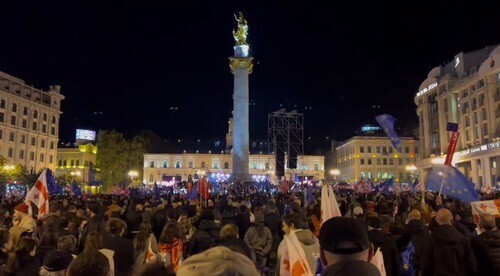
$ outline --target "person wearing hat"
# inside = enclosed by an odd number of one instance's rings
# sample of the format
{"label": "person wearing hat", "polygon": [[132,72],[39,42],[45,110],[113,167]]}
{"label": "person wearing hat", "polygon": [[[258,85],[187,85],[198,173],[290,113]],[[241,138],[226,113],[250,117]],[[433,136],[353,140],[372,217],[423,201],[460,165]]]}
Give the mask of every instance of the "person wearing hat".
{"label": "person wearing hat", "polygon": [[374,253],[372,244],[370,243],[366,227],[360,220],[352,218],[342,217],[334,217],[324,222],[321,228],[319,241],[320,245],[320,256],[322,264],[325,268],[321,275],[381,275],[377,267],[370,263]]}
{"label": "person wearing hat", "polygon": [[59,275],[64,276],[68,267],[73,260],[73,256],[69,253],[63,251],[57,250],[52,250],[47,253],[44,258],[42,266],[40,270],[40,276],[54,276]]}
{"label": "person wearing hat", "polygon": [[14,225],[15,225],[28,229],[29,232],[33,232],[35,230],[36,226],[36,222],[33,218],[29,213],[29,207],[27,204],[23,203],[17,205],[14,210]]}
{"label": "person wearing hat", "polygon": [[228,275],[243,276],[257,276],[261,275],[257,270],[255,266],[250,259],[242,254],[235,252],[224,246],[216,246],[201,253],[191,256],[182,263],[177,272],[177,276],[203,276],[207,275],[218,276]]}

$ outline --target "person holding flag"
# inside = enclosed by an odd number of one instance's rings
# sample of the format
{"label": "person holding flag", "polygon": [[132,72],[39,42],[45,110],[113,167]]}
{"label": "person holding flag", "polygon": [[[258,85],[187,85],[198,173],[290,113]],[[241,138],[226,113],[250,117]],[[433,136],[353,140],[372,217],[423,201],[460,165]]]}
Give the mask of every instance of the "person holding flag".
{"label": "person holding flag", "polygon": [[32,203],[38,207],[38,219],[42,218],[44,214],[45,215],[49,213],[49,199],[47,183],[47,169],[44,169],[30,191],[28,193],[26,197],[26,202],[28,205]]}

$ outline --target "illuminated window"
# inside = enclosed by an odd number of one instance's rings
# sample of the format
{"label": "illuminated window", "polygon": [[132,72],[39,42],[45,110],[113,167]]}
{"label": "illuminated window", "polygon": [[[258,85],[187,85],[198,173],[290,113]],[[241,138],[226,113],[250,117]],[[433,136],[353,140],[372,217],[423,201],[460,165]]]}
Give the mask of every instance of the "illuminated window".
{"label": "illuminated window", "polygon": [[365,172],[361,172],[361,176],[359,177],[364,178],[366,177]]}
{"label": "illuminated window", "polygon": [[384,171],[383,176],[384,179],[388,178],[388,174],[389,173],[385,172]]}
{"label": "illuminated window", "polygon": [[319,165],[318,164],[314,164],[314,170],[317,171],[319,170]]}
{"label": "illuminated window", "polygon": [[180,161],[176,161],[175,166],[175,168],[181,168],[181,164]]}
{"label": "illuminated window", "polygon": [[168,165],[167,161],[163,161],[162,166],[162,168],[167,168],[168,166]]}
{"label": "illuminated window", "polygon": [[224,164],[224,169],[229,169],[229,164],[230,163],[226,162]]}
{"label": "illuminated window", "polygon": [[268,170],[270,169],[270,167],[269,163],[265,163],[265,169]]}
{"label": "illuminated window", "polygon": [[253,163],[252,164],[252,169],[257,169],[257,163],[255,162]]}
{"label": "illuminated window", "polygon": [[188,168],[193,168],[193,162],[189,162],[188,164]]}
{"label": "illuminated window", "polygon": [[150,168],[154,168],[154,164],[155,166],[154,162],[155,161],[150,161]]}
{"label": "illuminated window", "polygon": [[201,168],[205,168],[206,165],[204,161],[202,161],[201,164]]}
{"label": "illuminated window", "polygon": [[367,146],[367,153],[371,153],[372,151],[371,150],[371,146]]}
{"label": "illuminated window", "polygon": [[382,177],[382,172],[378,172],[377,174],[377,178],[381,179]]}
{"label": "illuminated window", "polygon": [[217,161],[216,160],[213,164],[213,168],[215,169],[219,169],[219,162]]}

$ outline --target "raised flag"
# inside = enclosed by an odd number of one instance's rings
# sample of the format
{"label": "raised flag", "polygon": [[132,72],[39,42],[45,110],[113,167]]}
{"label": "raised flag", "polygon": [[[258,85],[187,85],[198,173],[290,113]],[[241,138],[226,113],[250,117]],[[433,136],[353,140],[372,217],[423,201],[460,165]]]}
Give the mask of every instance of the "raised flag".
{"label": "raised flag", "polygon": [[72,184],[72,192],[73,196],[74,196],[78,197],[82,195],[82,192],[75,179]]}
{"label": "raised flag", "polygon": [[381,115],[380,115],[375,118],[376,120],[384,131],[388,136],[392,144],[397,150],[397,151],[401,153],[402,151],[402,145],[400,137],[398,135],[394,129],[394,124],[396,120],[395,118],[388,114],[383,114]]}
{"label": "raised flag", "polygon": [[51,194],[59,194],[61,191],[59,187],[56,183],[55,177],[50,169],[46,169],[46,177],[48,192]]}
{"label": "raised flag", "polygon": [[333,217],[340,217],[341,215],[340,209],[339,209],[337,201],[331,185],[325,184],[323,184],[321,188],[321,223],[322,223]]}
{"label": "raised flag", "polygon": [[49,198],[48,193],[46,173],[47,173],[47,169],[44,169],[30,191],[28,193],[26,197],[27,200],[35,204],[38,208],[38,218],[40,218],[44,215],[49,213]]}
{"label": "raised flag", "polygon": [[370,262],[371,264],[375,265],[378,269],[381,275],[382,276],[388,275],[386,273],[384,262],[383,259],[383,255],[379,247],[373,256]]}
{"label": "raised flag", "polygon": [[439,191],[444,194],[448,196],[459,200],[463,202],[469,203],[475,201],[479,201],[479,196],[474,187],[473,183],[455,167],[446,165],[434,165],[433,169],[429,175],[427,181],[427,188],[431,190]]}
{"label": "raised flag", "polygon": [[280,269],[279,274],[281,276],[304,276],[313,275],[304,251],[294,231],[291,231],[288,235],[284,237],[283,245],[281,249]]}
{"label": "raised flag", "polygon": [[483,215],[490,215],[497,218],[500,217],[500,199],[495,199],[497,200],[491,200],[481,201],[471,202],[472,212],[474,220],[476,224],[479,222],[479,217]]}

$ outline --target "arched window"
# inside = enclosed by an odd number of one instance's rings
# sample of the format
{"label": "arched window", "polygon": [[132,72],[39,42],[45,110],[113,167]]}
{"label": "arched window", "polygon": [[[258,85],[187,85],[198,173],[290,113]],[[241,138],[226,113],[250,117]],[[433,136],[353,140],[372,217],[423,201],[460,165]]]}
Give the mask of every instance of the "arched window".
{"label": "arched window", "polygon": [[314,164],[314,170],[317,171],[319,170],[319,165],[318,164]]}
{"label": "arched window", "polygon": [[307,170],[307,167],[304,163],[302,166],[302,170]]}
{"label": "arched window", "polygon": [[28,115],[28,109],[29,108],[25,107],[23,109],[23,115]]}
{"label": "arched window", "polygon": [[229,169],[229,164],[230,163],[226,162],[224,164],[224,169]]}
{"label": "arched window", "polygon": [[153,174],[150,174],[149,178],[149,182],[153,182]]}
{"label": "arched window", "polygon": [[167,168],[168,166],[168,162],[167,161],[163,161],[162,166],[163,168]]}
{"label": "arched window", "polygon": [[155,161],[150,161],[150,168],[154,168],[154,164],[155,166],[154,162]]}
{"label": "arched window", "polygon": [[265,169],[268,170],[270,169],[270,167],[269,163],[265,163]]}
{"label": "arched window", "polygon": [[38,113],[36,109],[33,113],[33,117],[36,118],[38,117]]}
{"label": "arched window", "polygon": [[388,178],[388,174],[389,173],[385,172],[384,171],[382,179],[383,178],[384,179]]}
{"label": "arched window", "polygon": [[0,108],[5,108],[6,103],[5,100],[2,99],[0,102]]}
{"label": "arched window", "polygon": [[43,115],[43,121],[47,121],[47,115],[45,112]]}
{"label": "arched window", "polygon": [[180,161],[176,161],[175,164],[175,168],[181,168],[181,164]]}
{"label": "arched window", "polygon": [[188,168],[193,168],[193,162],[189,162],[188,164]]}
{"label": "arched window", "polygon": [[205,166],[206,166],[204,161],[202,161],[201,164],[201,168],[205,168]]}
{"label": "arched window", "polygon": [[258,163],[254,162],[252,164],[252,169],[257,169],[257,164]]}
{"label": "arched window", "polygon": [[12,112],[17,112],[17,105],[14,103],[12,106]]}
{"label": "arched window", "polygon": [[213,168],[215,169],[219,169],[219,162],[217,161],[216,160],[213,164]]}

